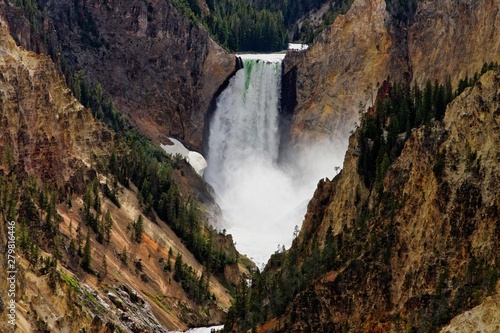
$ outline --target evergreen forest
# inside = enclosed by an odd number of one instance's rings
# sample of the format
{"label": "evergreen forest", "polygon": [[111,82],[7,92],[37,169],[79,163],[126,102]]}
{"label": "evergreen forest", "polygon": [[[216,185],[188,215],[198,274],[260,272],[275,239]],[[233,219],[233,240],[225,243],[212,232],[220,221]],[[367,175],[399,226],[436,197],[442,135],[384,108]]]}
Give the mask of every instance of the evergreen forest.
{"label": "evergreen forest", "polygon": [[240,0],[206,0],[208,11],[202,9],[199,2],[195,0],[175,0],[174,2],[183,14],[204,25],[218,43],[231,51],[271,52],[286,49],[291,35],[293,41],[300,41],[310,43],[317,34],[328,25],[332,23],[337,15],[346,12],[352,2],[351,0],[335,0],[331,2],[322,18],[321,26],[314,28],[308,18],[304,20],[299,29],[298,20],[303,19],[311,10],[320,8],[327,0],[308,1],[304,0],[281,1],[263,0],[248,1]]}

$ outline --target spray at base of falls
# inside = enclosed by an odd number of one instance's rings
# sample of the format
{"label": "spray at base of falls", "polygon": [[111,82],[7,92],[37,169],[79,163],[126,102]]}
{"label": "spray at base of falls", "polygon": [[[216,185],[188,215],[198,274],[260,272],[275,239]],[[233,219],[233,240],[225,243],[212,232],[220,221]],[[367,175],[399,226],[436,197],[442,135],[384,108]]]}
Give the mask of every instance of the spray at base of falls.
{"label": "spray at base of falls", "polygon": [[267,59],[255,60],[256,55],[242,56],[245,66],[238,71],[217,100],[217,107],[210,124],[208,166],[205,172],[205,179],[215,188],[218,203],[222,210],[225,220],[221,224],[233,237],[240,252],[247,255],[261,267],[277,249],[291,244],[295,226],[301,226],[308,202],[312,196],[318,182],[321,178],[335,176],[335,166],[340,165],[346,148],[337,149],[329,144],[316,144],[294,154],[295,160],[284,163],[278,163],[280,138],[279,127],[279,115],[281,79],[281,61],[285,55],[272,55]]}

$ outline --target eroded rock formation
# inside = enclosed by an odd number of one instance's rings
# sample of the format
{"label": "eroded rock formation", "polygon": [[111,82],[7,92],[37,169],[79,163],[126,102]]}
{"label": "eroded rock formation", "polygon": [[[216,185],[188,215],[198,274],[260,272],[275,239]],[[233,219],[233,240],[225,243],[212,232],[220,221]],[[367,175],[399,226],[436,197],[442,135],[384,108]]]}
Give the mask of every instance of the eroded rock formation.
{"label": "eroded rock formation", "polygon": [[15,44],[9,33],[6,22],[0,16],[0,102],[1,118],[0,149],[4,158],[10,159],[9,163],[12,167],[16,166],[27,172],[33,172],[44,180],[62,185],[72,177],[75,170],[95,162],[97,157],[103,154],[113,142],[112,134],[101,124],[94,121],[90,110],[86,109],[75,99],[58,73],[53,63],[49,57],[21,50]]}

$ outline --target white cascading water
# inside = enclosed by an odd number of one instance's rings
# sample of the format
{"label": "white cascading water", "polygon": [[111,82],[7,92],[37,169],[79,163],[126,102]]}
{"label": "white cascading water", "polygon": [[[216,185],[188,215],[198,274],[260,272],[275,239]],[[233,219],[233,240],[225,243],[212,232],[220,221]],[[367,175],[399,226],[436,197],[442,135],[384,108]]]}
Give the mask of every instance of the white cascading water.
{"label": "white cascading water", "polygon": [[217,102],[217,107],[210,128],[209,151],[208,163],[210,164],[209,173],[206,178],[212,183],[217,191],[228,187],[228,182],[234,180],[232,176],[250,162],[256,162],[267,165],[276,163],[279,145],[278,120],[280,74],[281,70],[281,64],[277,62],[271,63],[246,59],[244,63],[244,68],[238,71],[232,79],[227,89],[222,92]]}
{"label": "white cascading water", "polygon": [[239,251],[247,255],[261,267],[280,245],[288,247],[291,243],[295,225],[301,226],[307,203],[312,196],[319,179],[334,175],[335,163],[341,161],[341,155],[333,153],[333,147],[326,145],[312,147],[300,158],[291,165],[278,165],[280,135],[278,130],[281,78],[281,54],[265,60],[255,60],[256,55],[242,56],[245,66],[238,71],[217,100],[217,107],[210,124],[208,166],[204,174],[206,179],[214,188],[225,219],[219,227],[224,228],[232,235]]}

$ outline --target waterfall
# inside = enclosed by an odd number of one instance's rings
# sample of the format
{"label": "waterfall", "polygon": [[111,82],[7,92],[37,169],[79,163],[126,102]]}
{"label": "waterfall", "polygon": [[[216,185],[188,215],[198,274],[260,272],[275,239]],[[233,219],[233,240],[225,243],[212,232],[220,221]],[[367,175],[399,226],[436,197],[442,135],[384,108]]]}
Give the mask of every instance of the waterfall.
{"label": "waterfall", "polygon": [[317,172],[316,168],[325,156],[324,150],[317,147],[307,151],[307,157],[299,158],[293,163],[278,164],[280,136],[278,125],[281,88],[281,65],[282,55],[265,60],[256,60],[260,55],[250,55],[243,58],[244,66],[231,79],[228,86],[218,98],[216,108],[211,121],[208,148],[208,166],[204,174],[205,178],[214,188],[225,219],[220,226],[233,236],[239,251],[247,255],[260,265],[266,262],[271,254],[275,252],[279,244],[289,246],[292,240],[295,225],[300,226],[306,210],[307,201],[311,198],[319,178],[332,175],[335,165],[329,161],[323,169]]}
{"label": "waterfall", "polygon": [[250,163],[275,164],[277,160],[279,143],[278,122],[279,99],[281,78],[281,62],[268,62],[247,59],[243,61],[244,67],[235,74],[228,87],[222,93],[217,102],[217,107],[210,128],[208,162],[210,166],[206,178],[214,187],[216,191],[220,191],[228,186],[228,181],[246,164]]}

